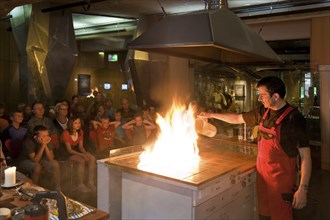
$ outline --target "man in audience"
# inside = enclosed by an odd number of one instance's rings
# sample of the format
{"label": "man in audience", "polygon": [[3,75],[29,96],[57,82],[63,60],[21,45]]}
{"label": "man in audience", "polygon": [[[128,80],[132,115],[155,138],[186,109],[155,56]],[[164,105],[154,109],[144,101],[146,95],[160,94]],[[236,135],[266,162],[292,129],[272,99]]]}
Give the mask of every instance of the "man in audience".
{"label": "man in audience", "polygon": [[130,121],[134,119],[134,114],[135,116],[136,111],[131,108],[129,104],[129,102],[127,98],[123,98],[121,101],[122,108],[120,110],[122,118],[122,120],[126,122]]}
{"label": "man in audience", "polygon": [[45,112],[44,105],[40,102],[36,102],[32,105],[32,109],[33,115],[31,119],[30,119],[27,125],[28,131],[28,135],[30,135],[30,137],[33,133],[33,130],[35,126],[39,125],[43,125],[44,126],[49,130],[50,134],[53,134],[55,130],[54,125],[51,119],[45,116],[44,117]]}
{"label": "man in audience", "polygon": [[60,167],[58,162],[54,158],[53,150],[54,146],[49,135],[49,131],[45,126],[41,125],[36,125],[33,130],[33,136],[26,139],[23,143],[23,149],[21,155],[21,161],[19,165],[19,169],[23,171],[28,173],[31,177],[32,181],[36,184],[38,184],[42,171],[44,170],[52,174],[54,181],[55,189],[59,190],[61,189],[60,184]]}

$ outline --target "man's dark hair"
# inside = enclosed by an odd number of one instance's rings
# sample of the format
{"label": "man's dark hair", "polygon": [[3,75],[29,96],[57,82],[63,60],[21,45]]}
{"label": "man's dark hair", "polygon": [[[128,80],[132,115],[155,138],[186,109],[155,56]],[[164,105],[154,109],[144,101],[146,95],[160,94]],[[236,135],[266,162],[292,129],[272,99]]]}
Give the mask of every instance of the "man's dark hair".
{"label": "man's dark hair", "polygon": [[263,78],[258,82],[256,87],[258,88],[262,86],[266,87],[271,97],[274,93],[280,94],[279,95],[283,100],[286,94],[286,88],[284,83],[280,78],[273,76],[269,76]]}
{"label": "man's dark hair", "polygon": [[34,127],[33,132],[33,136],[34,136],[38,135],[40,131],[48,131],[48,129],[43,125],[38,125]]}

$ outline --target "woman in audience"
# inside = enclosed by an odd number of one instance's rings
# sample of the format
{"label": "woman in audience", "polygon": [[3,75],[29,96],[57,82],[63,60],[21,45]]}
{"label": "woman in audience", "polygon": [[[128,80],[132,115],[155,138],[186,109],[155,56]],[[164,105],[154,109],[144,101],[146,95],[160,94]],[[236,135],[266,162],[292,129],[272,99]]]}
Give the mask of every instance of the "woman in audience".
{"label": "woman in audience", "polygon": [[62,103],[57,103],[55,107],[56,116],[57,117],[53,119],[53,123],[55,128],[54,133],[51,137],[53,142],[55,146],[54,152],[55,154],[55,158],[57,158],[61,155],[58,154],[60,153],[59,151],[61,147],[61,143],[60,139],[62,134],[64,130],[67,130],[68,122],[68,107],[66,103],[64,102],[60,102]]}
{"label": "woman in audience", "polygon": [[63,103],[58,103],[55,107],[56,117],[53,121],[55,128],[55,133],[60,137],[63,131],[67,129],[68,117],[68,107],[66,103],[62,102]]}
{"label": "woman in audience", "polygon": [[[71,117],[68,122],[68,129],[62,132],[62,141],[65,145],[66,150],[63,154],[64,158],[66,158],[70,161],[72,161],[78,164],[78,190],[82,192],[96,191],[95,183],[94,183],[96,167],[96,161],[94,156],[85,150],[84,145],[83,139],[84,133],[81,128],[81,122],[80,118],[76,117]],[[85,164],[88,168],[88,181],[87,186],[84,184],[85,170]]]}
{"label": "woman in audience", "polygon": [[78,109],[77,111],[77,107],[79,104],[79,96],[77,95],[73,95],[71,99],[70,110],[70,117],[77,115]]}

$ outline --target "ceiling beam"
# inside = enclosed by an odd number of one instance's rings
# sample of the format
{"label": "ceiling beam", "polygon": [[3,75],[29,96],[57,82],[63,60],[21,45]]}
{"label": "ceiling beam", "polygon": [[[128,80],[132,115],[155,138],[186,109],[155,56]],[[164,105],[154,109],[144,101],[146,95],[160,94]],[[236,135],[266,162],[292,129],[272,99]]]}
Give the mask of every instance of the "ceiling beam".
{"label": "ceiling beam", "polygon": [[[85,0],[83,1],[75,2],[67,4],[60,5],[46,8],[42,9],[41,11],[45,13],[55,11],[62,10],[74,7],[82,6],[86,11],[88,10],[91,4],[105,1],[107,0]],[[87,8],[86,8],[83,6],[87,6]]]}

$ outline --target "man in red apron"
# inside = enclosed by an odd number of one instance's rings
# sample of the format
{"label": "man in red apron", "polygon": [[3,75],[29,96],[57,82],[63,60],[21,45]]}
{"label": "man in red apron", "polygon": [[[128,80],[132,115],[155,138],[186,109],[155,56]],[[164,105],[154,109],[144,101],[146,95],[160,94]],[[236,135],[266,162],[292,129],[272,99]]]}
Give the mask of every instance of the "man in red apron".
{"label": "man in red apron", "polygon": [[[252,126],[259,125],[259,134],[257,164],[257,189],[259,220],[289,220],[293,219],[293,208],[298,209],[304,208],[307,203],[307,197],[308,185],[311,174],[311,160],[309,142],[305,119],[299,111],[288,104],[284,99],[286,93],[285,86],[282,80],[276,77],[269,76],[260,80],[257,85],[257,89],[259,94],[258,99],[263,105],[249,112],[241,114],[222,113],[201,113],[199,117],[214,118],[235,124],[246,123],[247,126]],[[298,186],[294,187],[297,182],[297,161],[298,155],[300,159],[301,176]]]}

